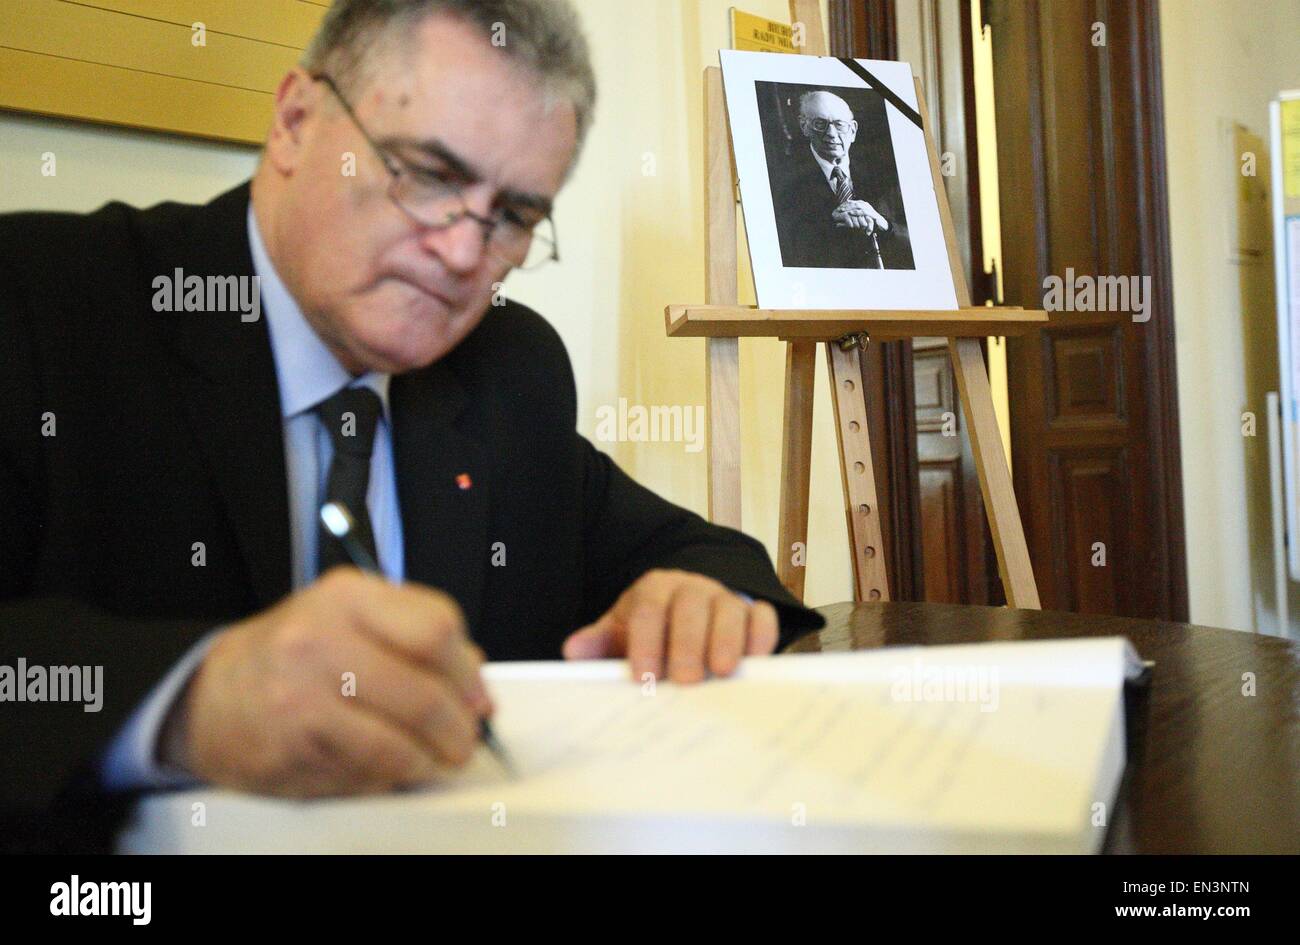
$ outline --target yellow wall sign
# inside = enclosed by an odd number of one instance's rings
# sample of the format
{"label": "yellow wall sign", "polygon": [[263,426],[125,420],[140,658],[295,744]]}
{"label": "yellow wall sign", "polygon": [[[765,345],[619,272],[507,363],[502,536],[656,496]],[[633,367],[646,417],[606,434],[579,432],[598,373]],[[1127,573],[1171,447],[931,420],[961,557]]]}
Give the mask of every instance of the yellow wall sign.
{"label": "yellow wall sign", "polygon": [[250,144],[261,144],[270,123],[274,89],[286,71],[296,63],[330,4],[325,0],[0,0],[0,108]]}
{"label": "yellow wall sign", "polygon": [[1300,98],[1282,99],[1280,104],[1281,112],[1282,163],[1285,198],[1300,198]]}
{"label": "yellow wall sign", "polygon": [[733,7],[731,12],[733,49],[741,51],[752,51],[786,53],[796,53],[792,38],[792,29],[790,25],[741,11]]}

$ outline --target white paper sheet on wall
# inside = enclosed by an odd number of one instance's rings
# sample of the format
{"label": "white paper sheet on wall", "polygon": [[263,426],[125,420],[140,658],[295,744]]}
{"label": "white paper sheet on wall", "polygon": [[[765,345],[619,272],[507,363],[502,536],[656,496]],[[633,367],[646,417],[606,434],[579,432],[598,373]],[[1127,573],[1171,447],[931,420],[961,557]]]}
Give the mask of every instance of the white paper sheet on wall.
{"label": "white paper sheet on wall", "polygon": [[1287,570],[1292,581],[1300,581],[1300,461],[1300,437],[1297,432],[1300,421],[1300,256],[1300,90],[1282,91],[1270,106],[1271,184],[1276,308],[1282,412],[1282,435],[1283,483],[1287,540]]}

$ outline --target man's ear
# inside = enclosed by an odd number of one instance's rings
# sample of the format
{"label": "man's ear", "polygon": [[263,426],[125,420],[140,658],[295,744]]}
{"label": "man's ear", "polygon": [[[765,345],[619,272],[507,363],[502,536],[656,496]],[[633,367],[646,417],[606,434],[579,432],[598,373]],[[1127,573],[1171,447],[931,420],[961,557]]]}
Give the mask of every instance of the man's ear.
{"label": "man's ear", "polygon": [[275,95],[273,120],[266,147],[266,156],[270,163],[283,174],[291,174],[301,162],[306,126],[320,108],[322,99],[322,85],[301,68],[295,67],[286,74],[279,84]]}

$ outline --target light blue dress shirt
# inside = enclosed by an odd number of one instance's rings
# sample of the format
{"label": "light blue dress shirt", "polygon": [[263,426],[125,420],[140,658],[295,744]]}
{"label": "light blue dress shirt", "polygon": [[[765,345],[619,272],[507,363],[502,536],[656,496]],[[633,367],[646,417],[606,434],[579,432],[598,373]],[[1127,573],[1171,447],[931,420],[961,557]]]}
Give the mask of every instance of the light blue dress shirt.
{"label": "light blue dress shirt", "polygon": [[[261,278],[262,312],[266,316],[279,388],[284,442],[294,589],[306,587],[315,579],[318,535],[317,514],[324,497],[333,448],[329,433],[314,412],[315,406],[346,386],[368,386],[380,397],[383,408],[374,443],[367,500],[381,570],[390,580],[399,581],[404,577],[403,537],[393,460],[390,414],[388,399],[390,375],[370,372],[355,378],[344,369],[307,322],[299,306],[276,273],[267,253],[250,203],[247,224],[255,274]],[[216,630],[193,647],[143,701],[107,749],[101,765],[101,780],[110,790],[182,786],[193,779],[158,765],[154,753],[161,724],[174,701],[215,640]]]}

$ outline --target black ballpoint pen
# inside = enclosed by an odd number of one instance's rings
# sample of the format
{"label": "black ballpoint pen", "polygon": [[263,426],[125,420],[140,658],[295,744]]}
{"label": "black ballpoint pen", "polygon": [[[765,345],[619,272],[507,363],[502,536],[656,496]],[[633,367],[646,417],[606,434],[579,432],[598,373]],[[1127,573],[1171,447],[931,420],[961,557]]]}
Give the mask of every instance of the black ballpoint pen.
{"label": "black ballpoint pen", "polygon": [[[337,502],[329,502],[322,506],[319,514],[321,522],[330,533],[339,540],[352,563],[361,570],[376,574],[381,573],[378,563],[369,551],[357,538],[355,532],[355,520],[345,504]],[[503,745],[495,735],[488,721],[482,718],[479,724],[480,739],[505,770],[513,777],[517,776],[517,771]]]}

